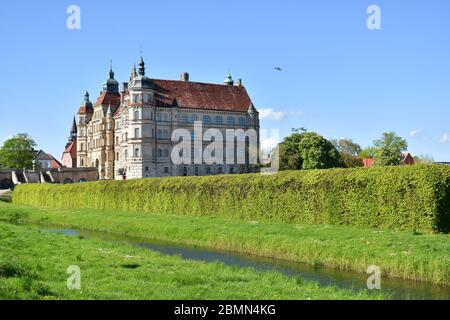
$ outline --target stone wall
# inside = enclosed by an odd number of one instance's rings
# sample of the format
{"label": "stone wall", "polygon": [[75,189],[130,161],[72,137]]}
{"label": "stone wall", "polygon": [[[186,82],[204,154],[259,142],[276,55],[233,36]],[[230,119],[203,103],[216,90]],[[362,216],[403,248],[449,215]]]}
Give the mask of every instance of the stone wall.
{"label": "stone wall", "polygon": [[40,183],[44,182],[61,183],[73,183],[83,181],[96,181],[99,177],[97,168],[62,168],[58,169],[53,169],[46,171],[36,171],[36,172],[20,169],[0,169],[0,189],[8,189],[14,187],[14,180],[13,175],[18,179],[20,183]]}

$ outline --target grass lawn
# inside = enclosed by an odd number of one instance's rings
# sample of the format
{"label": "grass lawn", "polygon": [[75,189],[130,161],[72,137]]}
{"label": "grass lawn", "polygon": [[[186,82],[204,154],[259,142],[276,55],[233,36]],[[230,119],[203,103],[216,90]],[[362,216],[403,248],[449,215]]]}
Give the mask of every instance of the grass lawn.
{"label": "grass lawn", "polygon": [[[249,269],[234,268],[218,263],[207,263],[185,260],[175,256],[165,256],[146,249],[124,244],[118,244],[95,240],[87,240],[60,234],[42,232],[31,226],[15,225],[0,221],[0,299],[366,299],[387,298],[381,293],[356,292],[330,287],[322,287],[313,282],[305,282],[298,278],[289,278],[278,273],[262,273]],[[72,265],[80,266],[81,274],[81,290],[68,290],[66,269]]]}
{"label": "grass lawn", "polygon": [[10,204],[0,202],[0,221],[44,223],[97,231],[104,231],[155,240],[171,241],[206,248],[220,249],[243,253],[284,259],[337,268],[344,270],[352,270],[365,273],[369,265],[379,265],[384,276],[426,281],[443,285],[450,285],[450,235],[415,235],[411,232],[399,232],[343,226],[305,225],[235,220],[217,217],[200,217],[155,215],[87,209],[62,209],[40,208]]}

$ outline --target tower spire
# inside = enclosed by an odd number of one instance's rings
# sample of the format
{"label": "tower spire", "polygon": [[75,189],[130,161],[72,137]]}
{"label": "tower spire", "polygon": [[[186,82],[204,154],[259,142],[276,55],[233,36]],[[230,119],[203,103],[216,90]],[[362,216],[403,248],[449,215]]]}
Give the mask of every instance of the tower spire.
{"label": "tower spire", "polygon": [[137,78],[136,64],[134,64],[132,69],[131,76],[130,80],[133,80],[136,76]]}
{"label": "tower spire", "polygon": [[140,59],[139,66],[139,75],[144,76],[145,76],[145,63],[143,59],[142,54]]}
{"label": "tower spire", "polygon": [[110,79],[114,79],[114,73],[112,67],[112,60],[110,60],[110,66],[109,77]]}

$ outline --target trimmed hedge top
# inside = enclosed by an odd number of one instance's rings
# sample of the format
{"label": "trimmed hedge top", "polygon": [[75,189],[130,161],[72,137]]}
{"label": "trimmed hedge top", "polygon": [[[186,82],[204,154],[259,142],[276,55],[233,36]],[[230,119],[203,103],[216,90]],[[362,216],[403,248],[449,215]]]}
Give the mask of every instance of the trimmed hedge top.
{"label": "trimmed hedge top", "polygon": [[186,215],[217,215],[251,220],[261,219],[294,223],[329,224],[340,224],[401,230],[411,230],[428,233],[450,231],[450,166],[429,165],[425,166],[382,167],[350,169],[341,169],[281,172],[273,175],[250,174],[242,175],[226,175],[202,177],[187,177],[153,178],[123,181],[101,181],[68,185],[40,184],[18,185],[13,194],[13,203],[48,207],[109,209],[157,214]]}

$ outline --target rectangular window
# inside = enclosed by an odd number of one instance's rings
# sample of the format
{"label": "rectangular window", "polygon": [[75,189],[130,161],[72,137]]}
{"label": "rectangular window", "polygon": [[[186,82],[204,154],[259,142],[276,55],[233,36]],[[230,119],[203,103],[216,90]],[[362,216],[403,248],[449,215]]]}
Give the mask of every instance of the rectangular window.
{"label": "rectangular window", "polygon": [[139,129],[140,128],[135,128],[135,138],[140,138]]}
{"label": "rectangular window", "polygon": [[198,120],[198,119],[197,115],[192,115],[191,118],[191,122],[193,123]]}
{"label": "rectangular window", "polygon": [[234,117],[228,117],[227,120],[227,124],[231,126],[234,126]]}
{"label": "rectangular window", "polygon": [[203,123],[206,124],[210,124],[211,122],[211,117],[209,115],[205,115],[203,118]]}
{"label": "rectangular window", "polygon": [[164,167],[164,173],[169,173],[169,168],[168,167]]}
{"label": "rectangular window", "polygon": [[157,121],[161,121],[161,113],[157,113],[156,115],[156,119]]}
{"label": "rectangular window", "polygon": [[239,117],[239,125],[241,126],[245,126],[246,124],[246,119],[243,117]]}
{"label": "rectangular window", "polygon": [[187,114],[182,114],[181,121],[182,119],[182,123],[188,123],[189,120],[187,119],[189,119]]}
{"label": "rectangular window", "polygon": [[223,123],[223,118],[220,116],[216,116],[215,119],[215,123],[219,125],[222,125]]}

